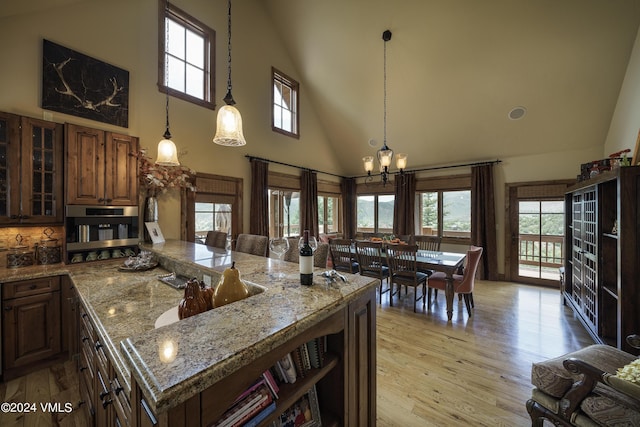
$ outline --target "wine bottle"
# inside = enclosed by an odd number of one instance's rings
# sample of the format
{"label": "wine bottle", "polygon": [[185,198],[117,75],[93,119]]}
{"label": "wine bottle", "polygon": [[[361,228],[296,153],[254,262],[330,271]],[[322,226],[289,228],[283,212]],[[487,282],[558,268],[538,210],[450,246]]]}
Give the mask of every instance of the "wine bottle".
{"label": "wine bottle", "polygon": [[313,252],[311,247],[309,244],[309,230],[305,230],[303,236],[303,244],[300,248],[299,259],[300,277],[300,281],[301,285],[310,286],[313,284]]}

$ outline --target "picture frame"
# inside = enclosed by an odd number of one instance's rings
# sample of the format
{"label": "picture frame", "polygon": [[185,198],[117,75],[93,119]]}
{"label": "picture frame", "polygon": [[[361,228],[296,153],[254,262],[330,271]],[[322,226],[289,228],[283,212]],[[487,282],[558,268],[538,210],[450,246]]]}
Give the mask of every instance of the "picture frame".
{"label": "picture frame", "polygon": [[145,222],[146,227],[153,244],[162,243],[166,242],[165,241],[165,240],[162,233],[160,228],[157,222]]}
{"label": "picture frame", "polygon": [[128,128],[129,92],[129,72],[116,66],[65,47],[43,38],[42,77],[42,88],[41,107],[45,109],[127,128]]}
{"label": "picture frame", "polygon": [[636,140],[635,149],[634,148],[632,159],[631,166],[635,166],[639,164],[640,162],[640,129]]}
{"label": "picture frame", "polygon": [[272,423],[272,427],[321,427],[321,422],[320,413],[316,389],[315,385],[311,388],[293,404],[279,415],[277,419]]}

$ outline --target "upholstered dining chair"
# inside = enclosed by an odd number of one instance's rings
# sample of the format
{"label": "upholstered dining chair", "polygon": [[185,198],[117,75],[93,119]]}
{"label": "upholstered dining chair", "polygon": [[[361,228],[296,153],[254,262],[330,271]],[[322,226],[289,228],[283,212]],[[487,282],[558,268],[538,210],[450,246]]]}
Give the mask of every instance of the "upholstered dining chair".
{"label": "upholstered dining chair", "polygon": [[[414,288],[413,307],[413,311],[416,312],[416,303],[422,298],[423,311],[426,303],[427,283],[428,275],[417,270],[417,245],[386,245],[386,252],[387,262],[390,269],[390,305],[393,305],[394,284],[398,284],[398,294],[401,295],[401,288],[404,284],[406,288],[410,286]],[[422,291],[421,296],[418,296],[418,288],[422,286]]]}
{"label": "upholstered dining chair", "polygon": [[[483,251],[482,247],[471,246],[467,253],[466,264],[463,275],[453,274],[453,284],[454,292],[463,295],[468,314],[471,316],[471,308],[474,307],[473,296],[475,277],[481,256]],[[442,272],[435,272],[429,277],[428,284],[428,295],[427,297],[429,305],[431,304],[431,289],[440,289],[444,291],[446,288],[446,274]]]}
{"label": "upholstered dining chair", "polygon": [[268,242],[269,240],[267,236],[256,235],[248,234],[239,234],[236,241],[235,251],[240,252],[261,256],[267,256]]}
{"label": "upholstered dining chair", "polygon": [[227,233],[219,231],[208,231],[205,241],[205,245],[218,248],[226,248],[227,238]]}
{"label": "upholstered dining chair", "polygon": [[330,239],[329,244],[329,252],[332,263],[335,270],[351,273],[355,273],[359,271],[358,263],[355,260],[355,255],[351,250],[351,245],[352,241],[349,239]]}
{"label": "upholstered dining chair", "polygon": [[[380,242],[356,241],[356,254],[360,275],[375,278],[380,280],[379,291],[379,302],[381,305],[382,293],[390,292],[391,286],[389,279],[389,267],[385,265],[385,258],[382,249],[384,245]],[[383,289],[383,282],[386,280],[388,284],[387,289]],[[390,299],[391,302],[391,294]]]}
{"label": "upholstered dining chair", "polygon": [[[313,254],[314,260],[314,267],[323,268],[327,268],[327,264],[329,253],[329,243],[319,242],[317,247]],[[289,249],[284,255],[283,260],[290,262],[299,263],[299,250],[298,246],[299,242],[299,237],[288,237],[289,245]]]}

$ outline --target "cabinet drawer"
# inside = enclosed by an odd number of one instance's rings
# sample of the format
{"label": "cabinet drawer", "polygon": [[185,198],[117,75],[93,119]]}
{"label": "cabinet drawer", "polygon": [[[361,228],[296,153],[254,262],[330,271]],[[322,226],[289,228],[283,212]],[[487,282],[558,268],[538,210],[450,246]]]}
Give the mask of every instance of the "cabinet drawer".
{"label": "cabinet drawer", "polygon": [[97,339],[95,331],[87,313],[81,304],[79,312],[80,318],[80,337],[83,342],[87,341],[83,338],[87,338],[89,342],[93,345]]}
{"label": "cabinet drawer", "polygon": [[86,349],[82,348],[84,349],[80,352],[79,368],[80,374],[80,381],[85,383],[89,391],[89,397],[93,399],[93,388],[95,373],[95,366],[94,366],[91,354],[87,354]]}
{"label": "cabinet drawer", "polygon": [[81,410],[84,413],[88,426],[94,425],[95,409],[93,405],[93,396],[89,392],[89,390],[93,391],[93,386],[92,382],[89,386],[81,376],[79,383],[80,404]]}
{"label": "cabinet drawer", "polygon": [[2,283],[2,296],[4,300],[39,294],[52,292],[60,290],[60,279],[59,275],[54,277],[50,277],[28,280],[13,282]]}
{"label": "cabinet drawer", "polygon": [[119,422],[121,426],[131,426],[131,408],[129,400],[127,395],[119,381],[118,377],[114,372],[113,377],[111,383],[111,387],[112,391],[114,408],[115,408]]}

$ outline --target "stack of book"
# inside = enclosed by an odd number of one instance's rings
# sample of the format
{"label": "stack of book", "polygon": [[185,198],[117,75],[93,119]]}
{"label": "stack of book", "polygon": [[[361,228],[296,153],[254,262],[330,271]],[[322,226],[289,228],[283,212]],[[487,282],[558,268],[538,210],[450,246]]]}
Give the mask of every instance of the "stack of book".
{"label": "stack of book", "polygon": [[294,383],[299,378],[304,378],[309,370],[321,368],[324,364],[326,347],[326,337],[319,337],[304,344],[285,356],[271,368],[263,373],[261,377],[239,396],[235,400],[232,405],[214,425],[216,427],[256,426],[275,411],[279,390],[279,384],[286,383]]}

